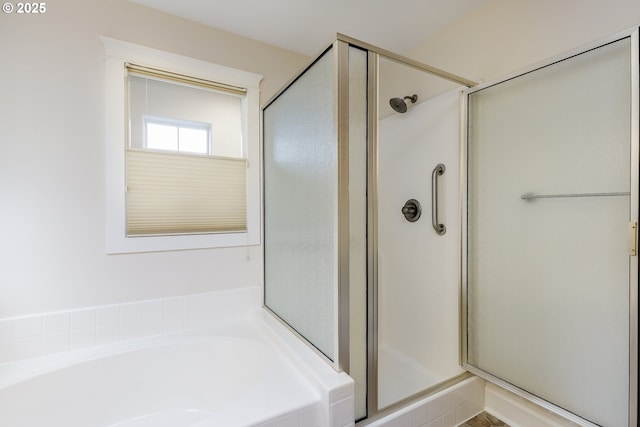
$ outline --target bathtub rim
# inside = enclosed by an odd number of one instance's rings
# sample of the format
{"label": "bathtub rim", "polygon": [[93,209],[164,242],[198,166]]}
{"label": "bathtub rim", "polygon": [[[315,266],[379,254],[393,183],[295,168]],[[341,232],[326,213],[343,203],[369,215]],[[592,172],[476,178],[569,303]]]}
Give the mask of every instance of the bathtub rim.
{"label": "bathtub rim", "polygon": [[0,364],[0,392],[10,387],[52,372],[104,358],[147,349],[166,347],[182,343],[225,340],[230,341],[251,341],[268,348],[268,344],[259,332],[255,326],[245,320],[236,320],[223,325],[218,325],[200,329],[174,332],[166,334],[113,343],[97,345],[84,348],[11,361]]}

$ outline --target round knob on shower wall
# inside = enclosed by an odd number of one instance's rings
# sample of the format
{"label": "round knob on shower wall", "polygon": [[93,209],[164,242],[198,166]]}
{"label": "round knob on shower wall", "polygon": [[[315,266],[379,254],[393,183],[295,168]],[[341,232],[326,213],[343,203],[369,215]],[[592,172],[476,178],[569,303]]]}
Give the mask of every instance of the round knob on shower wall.
{"label": "round knob on shower wall", "polygon": [[411,222],[415,222],[420,218],[422,210],[420,203],[414,199],[409,199],[402,208],[402,213],[405,217],[407,221]]}

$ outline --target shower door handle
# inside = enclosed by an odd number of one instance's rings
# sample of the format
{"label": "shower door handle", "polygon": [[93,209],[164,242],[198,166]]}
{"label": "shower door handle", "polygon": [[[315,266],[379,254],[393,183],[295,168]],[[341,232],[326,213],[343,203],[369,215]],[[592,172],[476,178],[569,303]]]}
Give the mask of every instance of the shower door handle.
{"label": "shower door handle", "polygon": [[438,176],[443,175],[446,169],[444,164],[438,164],[434,169],[432,173],[432,225],[436,233],[441,236],[446,233],[446,226],[438,222]]}

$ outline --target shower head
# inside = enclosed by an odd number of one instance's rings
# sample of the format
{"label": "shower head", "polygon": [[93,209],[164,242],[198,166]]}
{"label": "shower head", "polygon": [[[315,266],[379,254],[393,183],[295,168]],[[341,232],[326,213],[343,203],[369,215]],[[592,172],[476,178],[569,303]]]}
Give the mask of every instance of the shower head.
{"label": "shower head", "polygon": [[407,110],[407,105],[404,99],[409,99],[412,104],[416,102],[418,98],[418,94],[415,94],[411,96],[406,96],[403,98],[394,98],[390,99],[389,103],[392,109],[397,112],[401,113],[405,113]]}

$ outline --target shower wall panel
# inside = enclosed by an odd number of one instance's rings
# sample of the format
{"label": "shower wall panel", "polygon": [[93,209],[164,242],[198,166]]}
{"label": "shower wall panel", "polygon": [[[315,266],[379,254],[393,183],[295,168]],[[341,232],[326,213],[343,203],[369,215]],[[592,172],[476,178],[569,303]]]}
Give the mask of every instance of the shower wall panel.
{"label": "shower wall panel", "polygon": [[[379,122],[378,167],[378,267],[379,407],[382,408],[424,390],[463,372],[459,366],[459,241],[459,126],[460,90],[456,90],[412,107],[407,113],[390,115]],[[437,235],[431,225],[431,173],[438,163],[446,164],[446,172],[440,179],[440,220],[446,224],[447,232],[444,236]],[[414,198],[420,202],[423,210],[421,218],[416,222],[408,222],[400,212],[406,200]]]}

